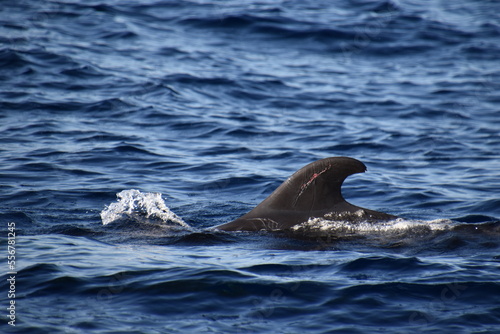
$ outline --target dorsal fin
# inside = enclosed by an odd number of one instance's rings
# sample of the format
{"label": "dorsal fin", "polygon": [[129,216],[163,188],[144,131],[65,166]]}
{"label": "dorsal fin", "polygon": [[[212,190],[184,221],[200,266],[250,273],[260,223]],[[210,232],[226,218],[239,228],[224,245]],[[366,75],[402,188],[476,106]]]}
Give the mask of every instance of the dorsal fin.
{"label": "dorsal fin", "polygon": [[366,171],[366,166],[361,162],[355,159],[347,157],[332,157],[313,162],[302,168],[291,176],[257,207],[262,205],[272,209],[300,211],[315,211],[328,209],[335,205],[345,201],[341,193],[341,186],[345,179],[350,175],[358,173],[362,173]]}
{"label": "dorsal fin", "polygon": [[304,222],[311,218],[333,218],[338,217],[349,220],[387,220],[397,218],[391,215],[358,207],[346,202],[341,193],[341,185],[349,175],[366,172],[366,166],[361,162],[355,159],[347,157],[331,157],[314,162],[300,169],[284,182],[268,197],[251,211],[232,222],[220,225],[215,228],[228,231],[242,230],[251,231],[264,229],[268,230],[285,229]]}

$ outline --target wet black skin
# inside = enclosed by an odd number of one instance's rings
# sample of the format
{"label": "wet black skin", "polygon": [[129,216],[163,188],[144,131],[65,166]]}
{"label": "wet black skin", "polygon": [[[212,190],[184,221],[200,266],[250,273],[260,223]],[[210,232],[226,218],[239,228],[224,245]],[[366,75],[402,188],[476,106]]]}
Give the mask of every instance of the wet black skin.
{"label": "wet black skin", "polygon": [[331,220],[356,221],[379,221],[396,219],[396,216],[359,207],[348,203],[341,194],[341,185],[349,175],[366,172],[366,166],[361,162],[355,159],[347,157],[330,157],[309,164],[299,170],[284,182],[268,197],[251,211],[231,222],[214,227],[220,230],[231,231],[285,230],[307,221],[311,218],[323,218]]}

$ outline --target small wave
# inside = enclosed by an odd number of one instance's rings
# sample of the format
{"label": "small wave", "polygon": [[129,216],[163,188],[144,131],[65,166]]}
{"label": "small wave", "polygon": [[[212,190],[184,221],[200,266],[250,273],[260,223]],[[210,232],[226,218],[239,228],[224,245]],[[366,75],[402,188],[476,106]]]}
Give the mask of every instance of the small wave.
{"label": "small wave", "polygon": [[124,190],[117,194],[118,202],[112,203],[103,210],[100,214],[103,225],[118,222],[131,221],[141,223],[149,223],[170,226],[179,226],[184,228],[191,229],[191,227],[167,207],[161,196],[161,193],[143,193],[138,190],[133,189],[129,190]]}
{"label": "small wave", "polygon": [[[7,110],[20,111],[39,111],[62,112],[66,113],[71,112],[106,112],[118,110],[122,111],[130,107],[131,105],[117,98],[110,99],[106,99],[93,102],[63,101],[43,101],[45,102],[34,101],[27,103],[23,101],[17,102],[0,102],[0,108]],[[29,124],[28,127],[35,127],[46,128],[48,124],[41,124],[35,125]]]}
{"label": "small wave", "polygon": [[74,79],[97,79],[106,77],[95,68],[95,67],[87,65],[81,65],[67,69],[62,70],[61,73],[62,74]]}
{"label": "small wave", "polygon": [[201,85],[209,85],[222,86],[233,87],[238,85],[238,83],[234,81],[227,78],[221,77],[199,77],[187,74],[172,74],[168,75],[164,78],[164,82],[168,84],[173,83],[191,84],[200,86]]}
{"label": "small wave", "polygon": [[277,18],[264,17],[252,15],[233,15],[229,14],[229,15],[201,17],[192,17],[179,20],[178,23],[185,25],[192,26],[197,28],[210,29],[219,28],[236,29],[240,29],[247,28],[255,24],[262,23],[274,23],[278,22],[283,21],[283,19]]}

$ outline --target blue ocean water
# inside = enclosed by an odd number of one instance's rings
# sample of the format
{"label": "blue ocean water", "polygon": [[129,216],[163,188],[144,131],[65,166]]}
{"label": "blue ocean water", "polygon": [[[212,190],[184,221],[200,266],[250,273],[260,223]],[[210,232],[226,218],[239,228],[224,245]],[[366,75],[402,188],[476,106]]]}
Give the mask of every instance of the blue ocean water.
{"label": "blue ocean water", "polygon": [[[12,285],[4,278],[0,287],[3,332],[28,333],[293,333],[499,333],[500,323],[500,57],[500,4],[496,1],[377,1],[281,1],[147,0],[138,2],[90,0],[38,1],[0,1],[0,213],[3,273],[15,271],[15,297],[6,297]],[[291,236],[278,233],[229,233],[213,231],[210,227],[235,219],[259,203],[296,170],[313,161],[330,156],[349,156],[365,162],[369,172],[351,177],[344,183],[343,194],[353,204],[401,216],[401,220],[383,224],[318,223]],[[9,240],[15,240],[15,267],[8,268]],[[15,327],[9,324],[9,303],[15,301]],[[8,238],[9,226],[15,225],[15,238]]]}

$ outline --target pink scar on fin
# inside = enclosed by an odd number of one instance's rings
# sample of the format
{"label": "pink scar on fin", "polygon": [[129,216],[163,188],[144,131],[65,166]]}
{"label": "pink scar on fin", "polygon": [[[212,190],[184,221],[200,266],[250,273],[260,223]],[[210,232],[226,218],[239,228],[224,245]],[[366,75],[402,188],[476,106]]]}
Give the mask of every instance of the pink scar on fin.
{"label": "pink scar on fin", "polygon": [[305,190],[317,177],[324,173],[328,170],[330,169],[331,165],[328,165],[326,168],[318,173],[314,173],[311,178],[307,182],[302,185],[301,190]]}

